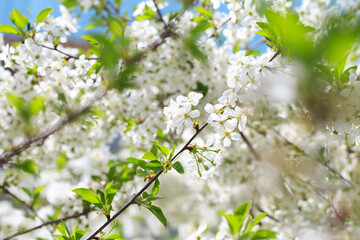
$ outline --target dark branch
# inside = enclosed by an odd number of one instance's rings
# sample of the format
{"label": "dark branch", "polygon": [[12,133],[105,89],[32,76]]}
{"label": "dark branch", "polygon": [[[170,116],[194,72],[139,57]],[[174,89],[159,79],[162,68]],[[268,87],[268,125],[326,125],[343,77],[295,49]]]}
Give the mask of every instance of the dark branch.
{"label": "dark branch", "polygon": [[[341,179],[352,187],[354,187],[354,185],[348,180],[344,177],[338,172],[321,159],[317,157],[316,159],[319,160],[316,162],[318,162],[328,169],[331,172],[338,178]],[[314,158],[311,156],[303,150],[301,149],[295,144],[291,142],[286,138],[279,133],[278,131],[274,130],[273,130],[285,143],[293,148],[298,152],[299,152],[303,155],[310,158]]]}
{"label": "dark branch", "polygon": [[271,62],[280,54],[280,50],[277,50],[277,51],[274,55],[269,61],[270,62]]}
{"label": "dark branch", "polygon": [[[123,207],[110,218],[100,227],[90,236],[85,240],[87,240],[96,239],[96,235],[99,233],[113,221],[123,212],[130,206],[135,203],[136,198],[138,198],[155,180],[159,178],[159,177],[163,172],[164,171],[160,171],[153,177],[152,177],[142,189],[134,195],[134,197],[129,200]],[[187,150],[187,149],[190,144],[198,135],[208,124],[209,123],[205,123],[201,128],[199,128],[196,132],[188,141],[183,147],[171,160],[172,161],[176,159],[183,151]]]}
{"label": "dark branch", "polygon": [[260,156],[254,148],[250,141],[248,139],[244,134],[242,131],[239,131],[242,138],[248,147],[250,151],[254,156],[256,160],[261,160],[261,157]]}
{"label": "dark branch", "polygon": [[65,217],[59,219],[46,222],[42,224],[26,230],[19,232],[13,234],[3,239],[4,240],[8,240],[13,238],[17,236],[23,235],[25,234],[41,228],[48,225],[55,224],[60,223],[58,222],[65,221],[71,219],[78,218],[81,216],[85,215],[90,212],[90,208],[84,208],[83,212],[74,214],[69,216]]}
{"label": "dark branch", "polygon": [[28,138],[25,143],[18,146],[11,150],[4,153],[0,156],[0,168],[5,164],[7,164],[10,159],[15,156],[20,155],[24,151],[31,147],[34,143],[44,142],[48,137],[64,127],[66,125],[71,122],[75,120],[81,115],[89,109],[97,100],[101,99],[105,95],[107,91],[104,89],[100,89],[95,95],[92,99],[82,106],[72,112],[65,118],[52,126],[49,127],[45,130],[37,135]]}
{"label": "dark branch", "polygon": [[212,38],[216,36],[217,36],[218,32],[218,30],[219,30],[227,24],[231,19],[232,18],[229,18],[226,20],[218,26],[216,26],[214,32],[213,31],[212,35],[210,35],[208,39]]}
{"label": "dark branch", "polygon": [[153,0],[154,5],[155,5],[159,20],[165,24],[166,27],[167,24],[163,18],[162,14],[158,6],[157,1],[158,0]]}
{"label": "dark branch", "polygon": [[[81,57],[79,56],[74,56],[64,52],[58,49],[56,48],[58,47],[51,47],[44,45],[39,45],[39,46],[52,50],[56,51],[66,56],[70,59],[71,58],[78,59]],[[91,57],[87,58],[84,59],[88,60],[99,60],[99,58],[97,57]]]}

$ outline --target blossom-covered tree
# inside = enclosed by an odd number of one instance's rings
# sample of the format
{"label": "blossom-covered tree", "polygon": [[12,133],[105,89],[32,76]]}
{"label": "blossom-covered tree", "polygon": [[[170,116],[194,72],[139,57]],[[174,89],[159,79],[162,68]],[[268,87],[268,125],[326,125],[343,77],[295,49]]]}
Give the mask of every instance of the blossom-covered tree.
{"label": "blossom-covered tree", "polygon": [[[360,114],[359,69],[360,6],[358,1],[305,0],[301,1],[273,0],[182,0],[178,10],[168,0],[149,0],[138,3],[132,12],[123,12],[123,0],[61,0],[61,16],[53,17],[51,8],[45,9],[36,15],[15,9],[9,14],[12,25],[0,25],[0,32],[18,35],[21,41],[10,44],[0,41],[0,117],[0,230],[2,239],[254,239],[357,239],[360,234],[360,177]],[[95,12],[87,28],[89,34],[81,37],[89,43],[86,49],[65,48],[68,37],[79,29],[75,12]]]}

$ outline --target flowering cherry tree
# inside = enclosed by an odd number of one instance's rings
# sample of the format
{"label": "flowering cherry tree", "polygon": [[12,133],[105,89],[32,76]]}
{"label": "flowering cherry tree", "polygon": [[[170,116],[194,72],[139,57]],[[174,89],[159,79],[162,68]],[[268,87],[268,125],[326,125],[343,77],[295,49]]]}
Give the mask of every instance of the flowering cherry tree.
{"label": "flowering cherry tree", "polygon": [[[18,35],[21,41],[6,45],[1,38],[0,64],[0,232],[3,239],[226,239],[357,239],[360,234],[360,161],[359,69],[360,6],[358,1],[305,0],[301,1],[267,0],[184,0],[169,8],[175,2],[164,0],[149,0],[138,3],[132,12],[124,12],[122,0],[60,0],[60,16],[54,17],[50,7],[34,15],[30,8],[28,14],[15,9],[9,14],[12,25],[0,24],[0,33]],[[95,12],[87,28],[89,34],[81,37],[88,42],[88,49],[66,48],[69,36],[79,30],[75,12]]]}

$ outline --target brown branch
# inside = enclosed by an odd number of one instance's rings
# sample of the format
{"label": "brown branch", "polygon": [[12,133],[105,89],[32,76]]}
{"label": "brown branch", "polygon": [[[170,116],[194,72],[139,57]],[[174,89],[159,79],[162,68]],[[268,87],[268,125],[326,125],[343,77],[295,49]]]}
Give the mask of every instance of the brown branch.
{"label": "brown branch", "polygon": [[164,23],[165,27],[167,24],[163,18],[162,14],[158,6],[157,1],[158,0],[153,0],[153,2],[155,6],[158,16],[159,20]]}
{"label": "brown branch", "polygon": [[270,62],[271,62],[280,54],[280,50],[277,50],[277,51],[269,61]]}
{"label": "brown branch", "polygon": [[[78,59],[81,57],[79,56],[74,56],[60,50],[56,47],[51,47],[44,45],[39,45],[39,46],[52,50],[56,51],[66,56],[70,59],[71,58]],[[95,57],[89,57],[84,59],[88,60],[98,60],[101,58]]]}
{"label": "brown branch", "polygon": [[251,143],[248,139],[244,134],[243,132],[239,130],[241,136],[244,141],[248,147],[250,151],[254,156],[256,160],[260,161],[261,159],[260,155],[257,152]]}
{"label": "brown branch", "polygon": [[78,218],[81,216],[88,214],[90,212],[90,208],[86,207],[88,208],[84,208],[83,212],[74,214],[69,216],[65,217],[55,220],[49,221],[34,227],[26,230],[15,233],[3,239],[4,240],[8,240],[13,238],[17,236],[23,235],[25,234],[41,228],[48,225],[55,224],[60,223],[58,222],[65,221],[71,219]]}
{"label": "brown branch", "polygon": [[[110,218],[100,227],[90,236],[89,236],[86,240],[96,239],[96,235],[99,233],[113,221],[123,212],[131,205],[136,203],[136,198],[138,198],[155,180],[159,178],[159,177],[163,172],[163,170],[157,173],[154,177],[150,178],[146,185],[138,192],[134,195],[134,197],[129,200],[123,207]],[[208,124],[209,123],[205,123],[201,128],[197,129],[195,133],[188,141],[183,147],[171,160],[172,161],[176,159],[183,151],[187,150],[187,149],[190,144],[198,135]]]}
{"label": "brown branch", "polygon": [[232,18],[229,18],[226,20],[218,26],[216,26],[214,32],[213,31],[212,35],[209,36],[208,39],[215,37],[218,33],[218,30],[225,26],[231,19]]}
{"label": "brown branch", "polygon": [[11,192],[10,192],[8,188],[3,185],[0,186],[0,187],[4,192],[6,194],[10,196],[19,202],[31,211],[36,214],[36,213],[33,207],[29,204],[22,200],[14,194]]}
{"label": "brown branch", "polygon": [[[341,175],[341,174],[331,167],[325,162],[321,159],[317,157],[315,157],[315,158],[319,163],[325,167],[337,177],[340,179],[341,179],[352,187],[354,187],[353,183],[352,183],[347,179]],[[313,156],[310,155],[303,150],[301,149],[295,144],[291,142],[286,138],[280,134],[277,130],[273,129],[274,132],[288,145],[292,147],[297,151],[304,155],[305,156],[310,158],[314,158]]]}
{"label": "brown branch", "polygon": [[82,106],[72,112],[65,118],[61,120],[52,126],[48,127],[47,129],[37,135],[28,138],[25,143],[22,144],[9,151],[3,153],[0,157],[0,167],[8,163],[9,160],[13,157],[19,155],[24,151],[31,147],[34,143],[43,143],[48,137],[64,127],[66,125],[71,122],[75,120],[81,115],[89,109],[97,100],[101,99],[105,95],[107,91],[104,89],[100,89],[95,95],[92,99]]}

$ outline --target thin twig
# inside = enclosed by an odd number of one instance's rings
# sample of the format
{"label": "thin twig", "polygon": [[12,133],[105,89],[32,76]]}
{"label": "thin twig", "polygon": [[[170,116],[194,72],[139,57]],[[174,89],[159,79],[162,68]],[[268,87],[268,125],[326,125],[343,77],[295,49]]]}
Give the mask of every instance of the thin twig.
{"label": "thin twig", "polygon": [[3,239],[4,240],[8,240],[13,238],[17,236],[23,235],[25,234],[41,228],[48,225],[55,224],[60,223],[58,222],[65,221],[71,219],[78,218],[81,216],[85,215],[90,212],[90,208],[84,208],[83,212],[75,214],[65,217],[55,220],[49,221],[34,227],[20,232],[15,233]]}
{"label": "thin twig", "polygon": [[[64,52],[55,47],[51,47],[44,45],[39,45],[39,46],[52,50],[56,51],[66,56],[68,57],[66,58],[71,58],[78,59],[81,57],[79,56],[74,56]],[[98,60],[101,58],[95,57],[89,57],[84,59],[88,60]]]}
{"label": "thin twig", "polygon": [[26,150],[34,144],[39,142],[41,143],[45,141],[48,137],[56,132],[61,129],[69,123],[72,122],[89,109],[97,100],[101,99],[105,95],[107,91],[104,89],[100,89],[95,95],[92,99],[82,106],[72,112],[65,118],[60,121],[37,135],[28,138],[25,143],[22,144],[9,151],[3,153],[0,157],[0,168],[5,164],[7,164],[10,159],[14,156],[20,155],[24,151]]}
{"label": "thin twig", "polygon": [[35,211],[33,207],[29,204],[22,200],[14,194],[11,192],[10,192],[8,188],[7,188],[3,185],[0,186],[0,187],[4,192],[6,194],[10,196],[19,202],[27,208],[32,212],[34,213]]}
{"label": "thin twig", "polygon": [[[341,175],[341,174],[331,167],[325,162],[321,159],[317,157],[315,157],[315,158],[319,163],[325,167],[337,177],[340,179],[341,179],[351,186],[352,187],[354,187],[353,183],[352,183],[347,179]],[[277,130],[273,129],[274,132],[288,145],[292,147],[303,155],[307,157],[314,158],[303,150],[301,149],[295,144],[291,142],[286,138],[280,134]]]}
{"label": "thin twig", "polygon": [[248,147],[250,151],[254,156],[256,160],[260,161],[261,159],[260,155],[257,152],[251,143],[248,139],[244,134],[243,132],[239,130],[241,136],[244,141]]}
{"label": "thin twig", "polygon": [[227,24],[231,19],[232,18],[229,18],[226,20],[218,26],[216,26],[214,32],[213,31],[212,35],[211,35],[207,38],[210,39],[214,37],[218,34],[218,30],[219,30]]}
{"label": "thin twig", "polygon": [[268,61],[271,62],[280,54],[280,50],[277,50],[273,57]]}
{"label": "thin twig", "polygon": [[[134,195],[134,197],[129,200],[123,207],[110,218],[100,227],[92,234],[85,240],[87,240],[96,239],[96,235],[99,233],[113,221],[123,212],[131,205],[136,203],[136,198],[138,198],[155,180],[159,178],[159,177],[163,172],[163,170],[157,173],[154,177],[152,177],[142,189]],[[172,161],[178,157],[183,151],[187,150],[187,149],[190,144],[198,135],[208,124],[209,123],[205,123],[202,127],[196,130],[196,132],[188,141],[183,147],[171,160]]]}
{"label": "thin twig", "polygon": [[153,2],[155,6],[158,16],[159,20],[165,24],[166,27],[167,24],[163,18],[162,14],[158,6],[157,1],[158,0],[153,0]]}

